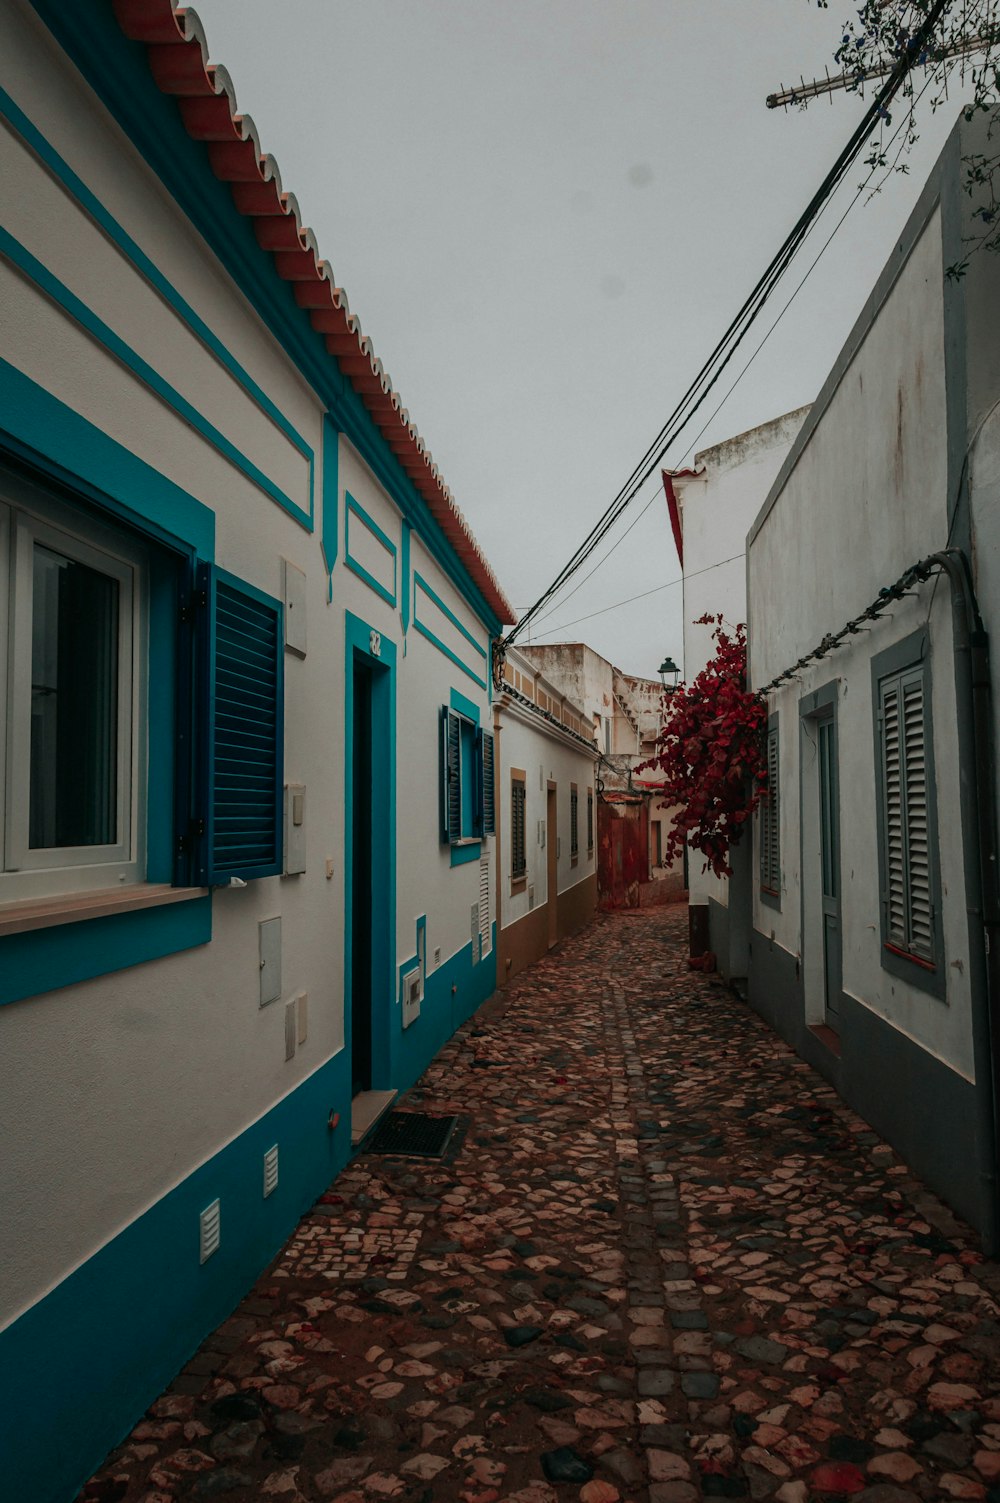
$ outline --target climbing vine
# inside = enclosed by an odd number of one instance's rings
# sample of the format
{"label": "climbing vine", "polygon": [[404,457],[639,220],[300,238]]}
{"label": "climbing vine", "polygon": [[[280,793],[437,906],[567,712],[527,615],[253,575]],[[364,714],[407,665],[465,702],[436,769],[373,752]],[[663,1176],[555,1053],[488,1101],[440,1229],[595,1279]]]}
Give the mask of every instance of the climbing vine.
{"label": "climbing vine", "polygon": [[654,757],[643,767],[657,770],[664,778],[660,788],[666,805],[676,808],[667,839],[666,861],[674,860],[687,844],[704,854],[706,867],[719,876],[730,876],[729,851],[741,838],[753,812],[766,792],[765,738],[767,711],[765,702],[746,687],[746,626],[741,624],[727,631],[723,616],[706,615],[695,624],[713,625],[714,655],[690,684],[680,683],[670,697],[667,714]]}

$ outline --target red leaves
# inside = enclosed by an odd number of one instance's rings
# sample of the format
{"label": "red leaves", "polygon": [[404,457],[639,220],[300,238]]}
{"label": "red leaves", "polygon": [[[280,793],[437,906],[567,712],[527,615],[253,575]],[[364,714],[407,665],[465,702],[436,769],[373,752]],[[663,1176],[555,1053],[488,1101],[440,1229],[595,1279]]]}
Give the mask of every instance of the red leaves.
{"label": "red leaves", "polygon": [[720,876],[732,874],[728,862],[729,848],[739,840],[753,811],[766,793],[764,737],[767,720],[766,702],[746,689],[746,627],[740,624],[729,634],[721,616],[705,615],[696,624],[712,625],[717,652],[690,685],[679,684],[670,698],[668,716],[655,755],[643,768],[655,768],[663,774],[663,803],[677,808],[668,836],[666,861],[674,859],[687,843],[705,855],[706,867]]}

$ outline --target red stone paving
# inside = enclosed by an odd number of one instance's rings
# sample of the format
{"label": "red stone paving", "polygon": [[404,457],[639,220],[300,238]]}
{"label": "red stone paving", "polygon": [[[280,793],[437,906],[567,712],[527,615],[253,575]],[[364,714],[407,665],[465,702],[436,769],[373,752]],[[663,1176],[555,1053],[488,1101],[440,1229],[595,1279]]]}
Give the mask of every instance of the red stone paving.
{"label": "red stone paving", "polygon": [[83,1491],[87,1500],[174,1503],[218,1497],[232,1503],[374,1503],[394,1497],[414,1503],[693,1503],[703,1497],[866,1503],[969,1499],[1000,1503],[1000,1270],[859,1119],[718,981],[686,970],[686,909],[602,916],[587,932],[520,977],[459,1032],[404,1105],[466,1118],[464,1138],[451,1162],[359,1157],[335,1182],[258,1284]]}

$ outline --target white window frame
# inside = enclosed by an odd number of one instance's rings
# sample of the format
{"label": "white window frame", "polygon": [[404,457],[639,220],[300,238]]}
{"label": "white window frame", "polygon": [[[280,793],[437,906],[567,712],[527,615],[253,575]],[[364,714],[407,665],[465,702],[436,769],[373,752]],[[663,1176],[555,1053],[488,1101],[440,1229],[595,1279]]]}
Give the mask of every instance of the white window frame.
{"label": "white window frame", "polygon": [[[4,475],[0,495],[0,858],[0,903],[120,888],[144,880],[145,826],[147,606],[147,562],[144,548],[124,532],[96,522],[26,483]],[[114,578],[119,585],[116,806],[117,841],[110,845],[32,849],[29,845],[33,551],[36,542]]]}

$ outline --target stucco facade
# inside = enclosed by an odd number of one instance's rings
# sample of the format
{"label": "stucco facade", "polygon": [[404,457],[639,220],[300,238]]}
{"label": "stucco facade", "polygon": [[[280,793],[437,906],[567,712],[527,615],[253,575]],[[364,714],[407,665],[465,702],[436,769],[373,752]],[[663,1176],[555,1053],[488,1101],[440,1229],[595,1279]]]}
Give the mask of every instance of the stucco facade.
{"label": "stucco facade", "polygon": [[[0,902],[0,1049],[3,1109],[0,1342],[5,1377],[0,1472],[11,1496],[50,1503],[73,1497],[80,1482],[243,1292],[351,1152],[351,1103],[359,1088],[402,1092],[495,984],[496,835],[473,786],[491,746],[490,646],[502,623],[477,556],[424,500],[407,430],[394,448],[295,301],[148,69],[145,48],[121,35],[111,6],[76,11],[4,0],[0,7],[0,307],[0,553],[15,596],[0,609],[0,663],[11,663],[0,708],[11,729]],[[29,763],[20,753],[23,698],[44,753],[45,720],[24,623],[41,620],[40,568],[58,568],[117,588],[119,857],[42,860],[34,832],[24,860],[12,859]],[[276,726],[274,755],[260,776],[272,805],[226,767],[225,697],[242,696],[241,747],[250,747],[258,723]],[[259,876],[234,857],[233,876],[218,876],[221,836],[252,797],[276,844]],[[223,662],[224,598],[258,614],[277,642],[234,690],[223,682],[248,628],[240,618]],[[450,766],[441,735],[457,723],[463,775],[457,827],[445,832]],[[157,149],[184,168],[191,198],[183,204],[152,163]],[[419,1006],[404,1013],[404,982],[419,972]],[[217,1203],[217,1247],[202,1214]],[[261,1172],[277,1147],[277,1184]]]}
{"label": "stucco facade", "polygon": [[[962,257],[969,201],[962,192],[962,156],[980,148],[984,124],[960,122],[749,535],[748,564],[751,681],[766,692],[777,754],[779,870],[764,882],[757,822],[750,999],[952,1205],[996,1245],[994,1101],[988,1018],[992,1006],[984,932],[982,851],[993,838],[992,808],[984,801],[968,662],[975,599],[961,584],[966,568],[988,629],[996,626],[994,410],[1000,397],[1000,374],[991,331],[1000,303],[1000,280],[991,256],[972,256],[966,276],[956,281],[944,273]],[[933,562],[897,595],[893,588],[906,570],[944,549],[949,573]]]}

